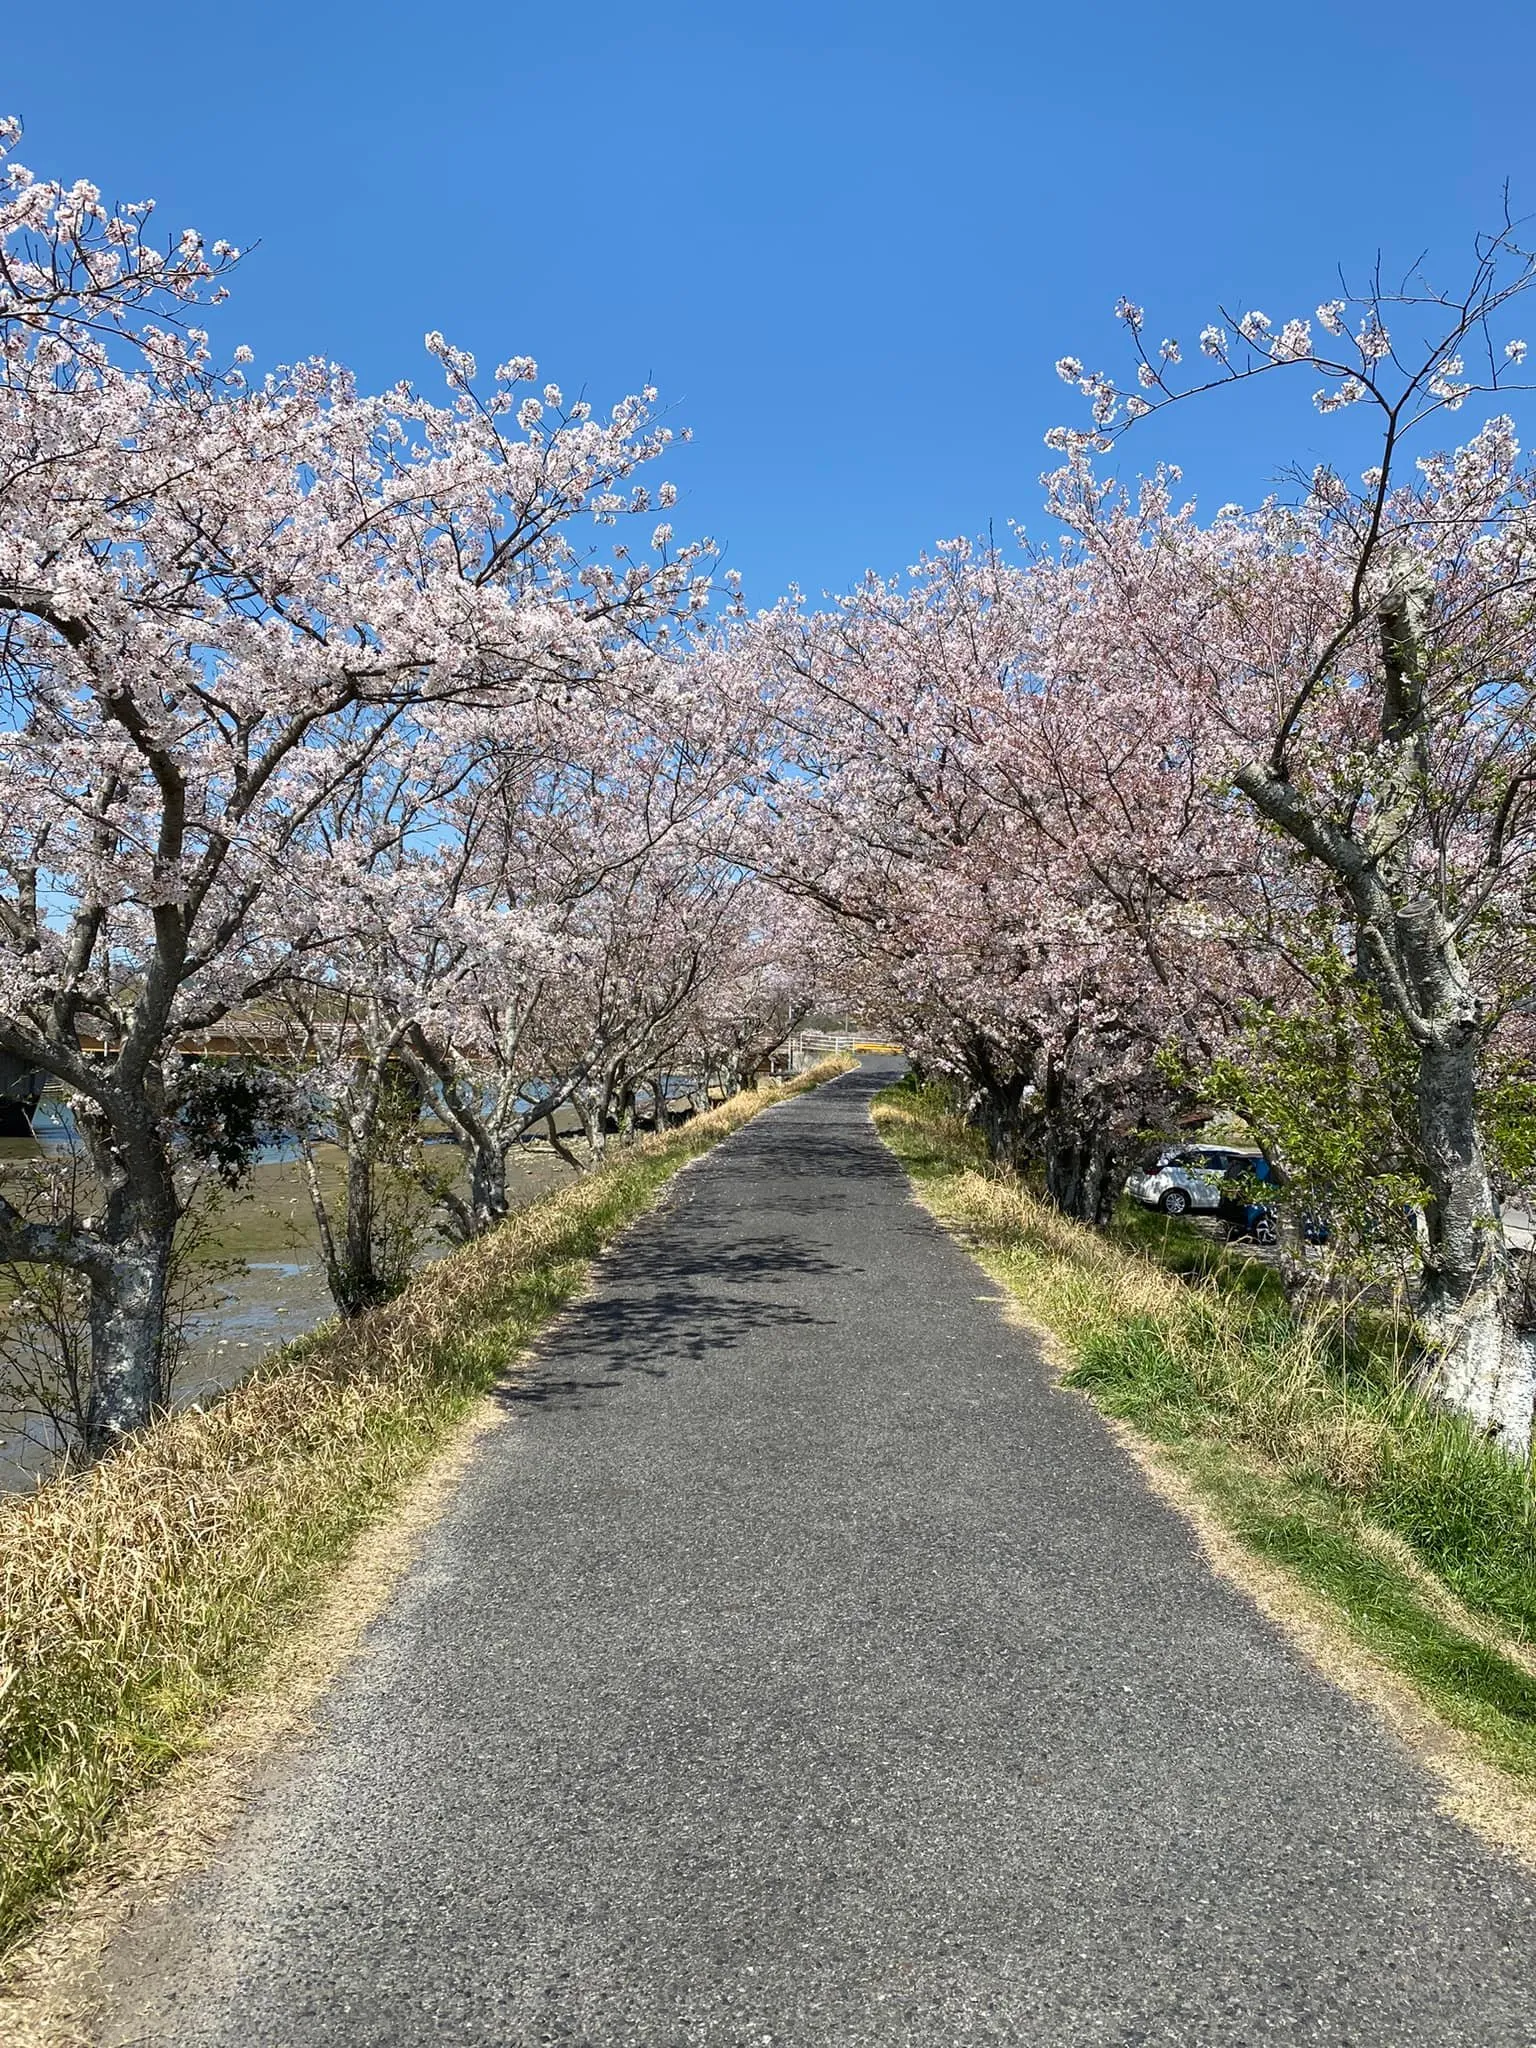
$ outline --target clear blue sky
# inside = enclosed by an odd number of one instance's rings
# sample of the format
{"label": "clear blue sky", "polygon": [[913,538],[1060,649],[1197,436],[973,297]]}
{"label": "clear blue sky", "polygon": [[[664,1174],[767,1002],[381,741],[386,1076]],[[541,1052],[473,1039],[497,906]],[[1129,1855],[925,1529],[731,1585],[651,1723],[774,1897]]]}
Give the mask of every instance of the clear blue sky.
{"label": "clear blue sky", "polygon": [[[599,0],[544,7],[270,0],[258,9],[86,0],[72,7],[19,9],[0,42],[0,105],[28,123],[22,157],[40,172],[92,176],[114,197],[158,196],[164,223],[263,245],[241,270],[230,332],[267,361],[323,350],[377,384],[426,371],[420,336],[436,326],[488,363],[524,351],[567,390],[604,402],[651,378],[697,437],[675,462],[679,532],[717,533],[760,604],[793,579],[812,592],[905,564],[936,537],[1037,517],[1044,428],[1075,413],[1051,366],[1059,354],[1112,358],[1118,293],[1146,302],[1151,329],[1191,337],[1218,300],[1309,313],[1343,263],[1436,252],[1449,274],[1509,178],[1517,211],[1536,211],[1536,8],[1529,0],[1237,8],[1229,2],[913,5],[910,0],[694,0],[648,9]],[[1327,452],[1329,427],[1306,408],[1250,392],[1182,411],[1124,445],[1123,463],[1177,454],[1204,502],[1255,497],[1286,462]]]}

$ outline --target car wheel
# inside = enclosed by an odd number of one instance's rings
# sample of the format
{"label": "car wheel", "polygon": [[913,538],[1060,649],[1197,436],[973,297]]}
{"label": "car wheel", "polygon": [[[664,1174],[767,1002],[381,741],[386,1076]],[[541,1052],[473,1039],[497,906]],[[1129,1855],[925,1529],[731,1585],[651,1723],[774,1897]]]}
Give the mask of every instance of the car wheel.
{"label": "car wheel", "polygon": [[1255,1242],[1263,1246],[1274,1246],[1278,1241],[1278,1233],[1274,1220],[1267,1218],[1260,1218],[1254,1223],[1253,1234]]}
{"label": "car wheel", "polygon": [[1170,1215],[1182,1215],[1191,1208],[1191,1198],[1185,1189],[1175,1187],[1167,1190],[1161,1197],[1160,1206],[1164,1212]]}

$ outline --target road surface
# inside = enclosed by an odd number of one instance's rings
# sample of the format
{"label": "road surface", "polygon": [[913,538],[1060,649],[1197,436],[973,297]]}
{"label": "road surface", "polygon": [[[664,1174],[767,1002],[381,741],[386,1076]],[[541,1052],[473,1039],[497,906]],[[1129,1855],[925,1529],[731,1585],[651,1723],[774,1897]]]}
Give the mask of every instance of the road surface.
{"label": "road surface", "polygon": [[1155,1497],[1082,1399],[1053,1388],[1029,1339],[1005,1322],[989,1284],[916,1206],[866,1118],[881,1062],[762,1117],[677,1181],[670,1199],[603,1262],[596,1291],[560,1324],[361,1654],[336,1682],[308,1745],[275,1761],[215,1866],[116,1945],[117,2004],[103,2039],[219,2048],[407,2048],[442,2043],[528,2048],[957,2048],[957,2044],[1317,2044],[1345,2048],[1536,2042],[1536,1894],[1522,1871],[1440,1813],[1428,1777],[1204,1564],[1188,1528]]}

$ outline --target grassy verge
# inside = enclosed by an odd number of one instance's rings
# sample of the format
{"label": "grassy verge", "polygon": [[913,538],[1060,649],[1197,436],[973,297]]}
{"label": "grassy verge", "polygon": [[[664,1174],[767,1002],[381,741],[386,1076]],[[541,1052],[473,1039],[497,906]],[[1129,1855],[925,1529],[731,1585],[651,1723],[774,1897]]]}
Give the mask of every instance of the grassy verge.
{"label": "grassy verge", "polygon": [[214,1708],[252,1672],[284,1623],[305,1612],[355,1537],[423,1466],[460,1416],[584,1284],[593,1256],[653,1204],[676,1171],[765,1108],[848,1068],[847,1060],[829,1061],[796,1083],[738,1096],[677,1131],[639,1142],[602,1170],[531,1204],[490,1237],[428,1268],[394,1305],[352,1325],[332,1325],[276,1353],[213,1407],[168,1417],[108,1463],[0,1504],[0,1950],[25,1930],[45,1896],[102,1841],[128,1798],[186,1751]]}
{"label": "grassy verge", "polygon": [[1156,1445],[1239,1542],[1323,1596],[1357,1642],[1400,1674],[1442,1720],[1472,1738],[1488,1760],[1536,1788],[1536,1489],[1529,1473],[1495,1452],[1453,1417],[1428,1409],[1377,1355],[1343,1353],[1329,1328],[1295,1321],[1259,1272],[1244,1279],[1239,1262],[1195,1256],[1181,1233],[1165,1265],[1158,1230],[1106,1236],[1067,1221],[987,1165],[980,1141],[931,1094],[904,1084],[878,1097],[874,1114],[885,1141],[907,1167],[922,1198],[1059,1346],[1068,1382]]}

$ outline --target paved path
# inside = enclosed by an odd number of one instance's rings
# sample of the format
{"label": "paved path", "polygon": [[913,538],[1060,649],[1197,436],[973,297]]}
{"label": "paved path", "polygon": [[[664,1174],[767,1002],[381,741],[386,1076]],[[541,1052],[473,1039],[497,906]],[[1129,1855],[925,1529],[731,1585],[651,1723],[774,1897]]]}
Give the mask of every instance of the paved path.
{"label": "paved path", "polygon": [[1363,1712],[1324,1683],[1223,1583],[1077,1397],[1051,1389],[1030,1344],[1003,1321],[985,1280],[913,1204],[865,1116],[875,1077],[863,1072],[764,1117],[681,1178],[669,1203],[605,1262],[598,1291],[565,1321],[360,1657],[336,1685],[311,1745],[274,1768],[216,1868],[114,1959],[127,1984],[110,2039],[246,2048],[411,2048],[428,2043],[564,2048],[957,2048],[958,2043],[1459,2046],[1536,2042],[1536,1899],[1526,1878],[1437,1811],[1431,1785]]}

